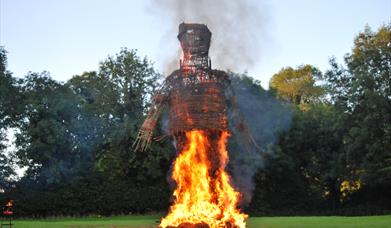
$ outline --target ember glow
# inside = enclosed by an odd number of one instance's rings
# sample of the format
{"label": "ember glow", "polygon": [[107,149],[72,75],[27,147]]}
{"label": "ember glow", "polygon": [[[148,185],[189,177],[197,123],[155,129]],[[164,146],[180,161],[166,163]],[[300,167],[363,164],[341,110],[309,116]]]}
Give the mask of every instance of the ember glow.
{"label": "ember glow", "polygon": [[175,201],[174,205],[170,207],[170,212],[161,222],[160,226],[164,228],[188,224],[209,226],[210,228],[225,227],[237,227],[244,228],[247,215],[243,214],[237,209],[237,205],[240,195],[230,184],[230,177],[225,171],[225,167],[228,162],[228,154],[226,148],[226,142],[229,134],[226,130],[220,133],[196,130],[186,132],[187,144],[177,157],[174,164],[172,177],[176,184],[176,188],[174,192]]}

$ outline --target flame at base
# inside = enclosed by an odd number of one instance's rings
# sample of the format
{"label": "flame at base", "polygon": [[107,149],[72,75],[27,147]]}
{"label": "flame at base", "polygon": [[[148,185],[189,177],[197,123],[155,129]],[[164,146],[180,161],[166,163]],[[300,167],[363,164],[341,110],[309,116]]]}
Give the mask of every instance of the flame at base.
{"label": "flame at base", "polygon": [[234,190],[230,183],[230,177],[224,170],[228,162],[228,154],[226,148],[226,144],[229,133],[225,131],[218,133],[212,133],[207,131],[193,130],[186,133],[186,145],[175,160],[173,170],[172,177],[176,184],[176,188],[174,192],[175,202],[170,208],[170,212],[161,222],[160,227],[164,228],[168,227],[189,226],[189,227],[198,225],[204,227],[206,226],[211,228],[232,227],[244,228],[247,215],[240,212],[237,208],[240,193]]}

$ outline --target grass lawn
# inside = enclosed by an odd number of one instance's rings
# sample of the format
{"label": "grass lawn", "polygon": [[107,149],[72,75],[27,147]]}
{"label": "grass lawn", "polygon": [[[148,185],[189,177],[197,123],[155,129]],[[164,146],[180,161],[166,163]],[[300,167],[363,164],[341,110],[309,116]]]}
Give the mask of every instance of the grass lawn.
{"label": "grass lawn", "polygon": [[[391,215],[385,216],[373,216],[351,217],[332,216],[328,217],[250,217],[247,228],[284,228],[291,227],[300,228],[304,227],[313,228],[349,227],[353,228],[360,227],[387,227],[391,228]],[[42,228],[46,227],[51,228],[148,228],[157,227],[159,218],[158,216],[117,216],[115,217],[109,217],[99,218],[95,217],[81,218],[48,219],[44,220],[16,220],[14,223],[14,228]]]}

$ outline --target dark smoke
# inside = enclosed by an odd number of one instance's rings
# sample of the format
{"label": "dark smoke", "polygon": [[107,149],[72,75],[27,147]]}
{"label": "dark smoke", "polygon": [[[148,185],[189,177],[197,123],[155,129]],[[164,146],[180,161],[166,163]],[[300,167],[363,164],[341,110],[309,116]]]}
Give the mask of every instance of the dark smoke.
{"label": "dark smoke", "polygon": [[231,84],[233,87],[240,110],[244,117],[247,125],[259,148],[253,146],[248,150],[239,139],[239,134],[232,125],[233,120],[230,120],[230,128],[233,133],[229,144],[230,162],[229,164],[233,179],[234,185],[240,190],[243,195],[242,204],[245,205],[250,202],[255,185],[253,181],[253,176],[263,165],[263,156],[267,151],[267,147],[272,144],[276,143],[279,134],[285,131],[289,128],[293,114],[293,110],[291,106],[275,99],[269,92],[263,89],[260,85],[255,83],[253,79],[245,75],[239,75],[230,72],[231,80]]}
{"label": "dark smoke", "polygon": [[178,26],[181,22],[206,24],[212,32],[212,41],[210,55],[212,62],[216,69],[230,69],[234,71],[241,72],[252,68],[259,60],[261,52],[261,44],[266,36],[265,25],[267,21],[265,6],[262,1],[239,0],[152,0],[148,8],[152,14],[158,16],[158,19],[163,23],[167,22],[168,27],[168,31],[162,38],[162,51],[172,54],[171,58],[166,57],[169,62],[165,65],[166,74],[178,68],[179,44],[174,35],[178,33]]}

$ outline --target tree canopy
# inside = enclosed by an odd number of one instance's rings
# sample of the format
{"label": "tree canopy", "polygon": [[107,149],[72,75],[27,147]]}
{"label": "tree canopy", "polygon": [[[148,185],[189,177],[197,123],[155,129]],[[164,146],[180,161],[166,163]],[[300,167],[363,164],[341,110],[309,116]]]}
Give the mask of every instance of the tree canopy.
{"label": "tree canopy", "polygon": [[305,104],[312,103],[319,100],[323,94],[323,90],[321,86],[316,85],[315,83],[317,79],[321,78],[322,74],[316,67],[309,65],[303,65],[294,69],[291,67],[282,68],[278,73],[274,74],[270,81],[270,89],[275,92],[278,98],[297,104]]}

